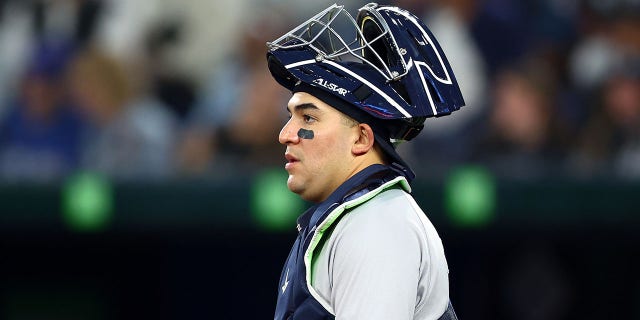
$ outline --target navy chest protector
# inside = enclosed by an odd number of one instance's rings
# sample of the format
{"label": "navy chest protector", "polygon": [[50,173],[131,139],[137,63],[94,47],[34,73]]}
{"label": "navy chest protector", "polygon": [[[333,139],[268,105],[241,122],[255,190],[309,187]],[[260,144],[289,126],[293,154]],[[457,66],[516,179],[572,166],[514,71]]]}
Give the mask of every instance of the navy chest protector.
{"label": "navy chest protector", "polygon": [[[278,291],[278,298],[274,320],[316,320],[335,319],[334,312],[329,304],[323,301],[311,285],[311,267],[315,252],[319,251],[324,240],[323,236],[328,236],[329,232],[345,212],[369,200],[386,189],[401,187],[410,192],[407,180],[396,171],[387,166],[376,165],[369,167],[355,175],[343,184],[325,201],[311,208],[298,218],[298,226],[299,234],[291,250],[281,274]],[[458,320],[450,303],[448,308],[439,320]]]}

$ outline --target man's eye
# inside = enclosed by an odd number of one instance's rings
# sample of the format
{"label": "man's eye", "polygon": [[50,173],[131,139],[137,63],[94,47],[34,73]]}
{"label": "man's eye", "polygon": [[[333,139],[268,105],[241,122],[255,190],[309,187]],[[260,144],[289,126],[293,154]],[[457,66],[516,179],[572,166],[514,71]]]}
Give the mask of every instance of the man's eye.
{"label": "man's eye", "polygon": [[305,123],[310,123],[316,120],[312,117],[308,115],[303,115],[303,119]]}

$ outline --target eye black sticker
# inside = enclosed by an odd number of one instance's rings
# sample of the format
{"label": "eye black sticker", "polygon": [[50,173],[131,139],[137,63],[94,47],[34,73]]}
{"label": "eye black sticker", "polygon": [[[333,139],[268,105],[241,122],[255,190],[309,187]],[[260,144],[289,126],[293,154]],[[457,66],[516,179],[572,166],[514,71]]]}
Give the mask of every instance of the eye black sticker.
{"label": "eye black sticker", "polygon": [[297,134],[301,139],[313,139],[314,137],[314,131],[301,128],[300,128]]}

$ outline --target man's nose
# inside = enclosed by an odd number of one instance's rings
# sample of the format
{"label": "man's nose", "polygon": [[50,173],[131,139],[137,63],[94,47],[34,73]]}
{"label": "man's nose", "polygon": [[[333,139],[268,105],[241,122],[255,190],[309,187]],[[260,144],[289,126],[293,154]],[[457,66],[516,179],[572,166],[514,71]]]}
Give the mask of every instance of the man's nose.
{"label": "man's nose", "polygon": [[292,126],[289,120],[283,127],[280,132],[279,137],[279,143],[286,145],[292,143],[298,143],[300,139],[298,136],[296,131],[293,125]]}

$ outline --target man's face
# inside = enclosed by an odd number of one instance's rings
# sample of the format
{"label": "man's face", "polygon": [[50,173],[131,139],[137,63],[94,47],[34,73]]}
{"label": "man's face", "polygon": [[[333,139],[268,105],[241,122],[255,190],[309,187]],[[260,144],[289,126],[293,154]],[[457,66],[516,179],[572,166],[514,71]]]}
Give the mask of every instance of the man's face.
{"label": "man's face", "polygon": [[308,93],[298,92],[290,99],[287,108],[291,116],[289,120],[282,129],[279,136],[279,142],[287,147],[285,154],[287,161],[285,168],[289,174],[287,185],[291,191],[298,194],[307,201],[318,202],[325,200],[335,189],[355,173],[354,162],[355,157],[352,152],[352,146],[358,139],[358,127],[349,125],[340,112]]}

